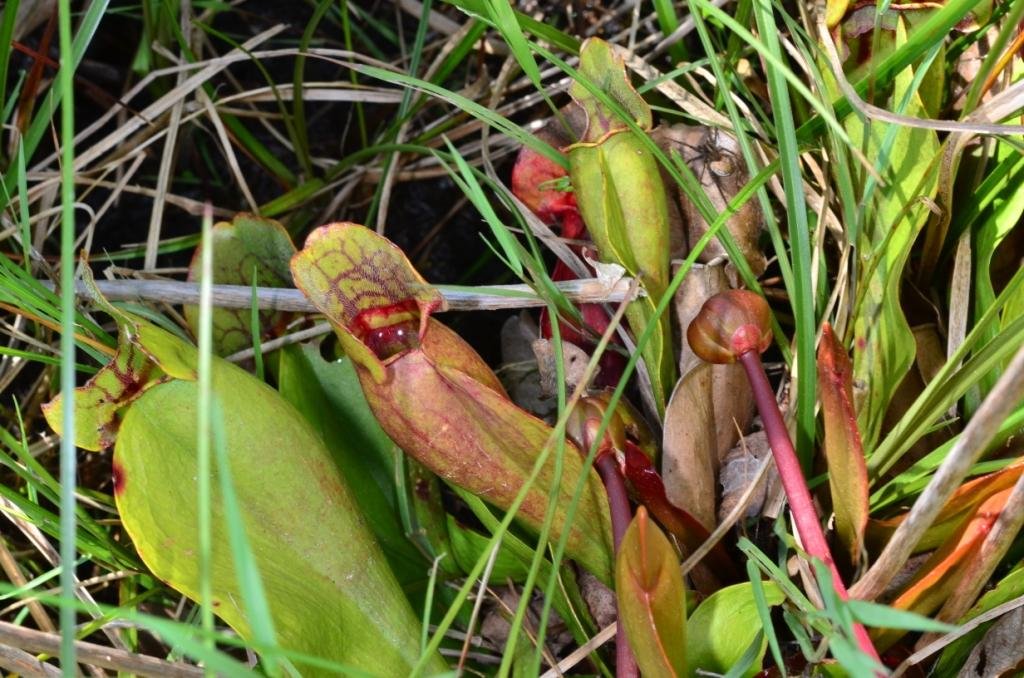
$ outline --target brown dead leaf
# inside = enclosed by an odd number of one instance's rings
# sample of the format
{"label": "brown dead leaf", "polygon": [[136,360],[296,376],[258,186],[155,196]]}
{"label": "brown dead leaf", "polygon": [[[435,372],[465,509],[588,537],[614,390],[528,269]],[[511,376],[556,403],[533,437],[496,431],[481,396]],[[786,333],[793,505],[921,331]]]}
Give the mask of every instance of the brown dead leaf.
{"label": "brown dead leaf", "polygon": [[983,678],[1019,676],[1024,669],[1024,608],[1018,607],[1002,617],[988,630],[983,639],[973,650],[959,673],[959,678]]}
{"label": "brown dead leaf", "polygon": [[592,615],[597,626],[603,628],[615,622],[618,616],[615,593],[589,572],[581,571],[577,579],[580,589],[580,593]]}
{"label": "brown dead leaf", "polygon": [[[679,286],[673,301],[673,307],[678,324],[684,334],[706,301],[717,294],[730,288],[723,263],[711,265],[694,264]],[[679,374],[684,375],[690,372],[695,366],[704,362],[694,354],[687,341],[681,341],[679,349]],[[678,269],[677,265],[673,269],[674,275]]]}
{"label": "brown dead leaf", "polygon": [[[506,646],[511,626],[510,622],[521,600],[520,594],[512,587],[503,587],[489,590],[489,595],[480,625],[479,636],[486,646],[499,650]],[[564,622],[555,610],[549,610],[546,642],[552,653],[561,653],[573,639]],[[542,614],[542,601],[538,599],[530,603],[526,617],[527,628],[535,628]]]}
{"label": "brown dead leaf", "polygon": [[672,503],[690,513],[708,530],[712,530],[716,524],[715,518],[716,476],[717,465],[715,421],[712,406],[712,365],[703,362],[679,380],[666,409],[663,443],[662,472],[667,496]]}
{"label": "brown dead leaf", "polygon": [[[655,129],[651,136],[665,152],[677,151],[696,176],[714,208],[720,212],[749,180],[736,138],[725,132],[713,128],[681,125]],[[767,261],[758,244],[764,220],[756,201],[749,201],[726,222],[726,227],[755,275],[759,276],[765,270]],[[689,246],[693,246],[707,231],[708,225],[693,202],[684,195],[679,195],[679,204]],[[706,263],[727,253],[717,239],[709,243],[698,259]]]}
{"label": "brown dead leaf", "polygon": [[[557,382],[556,353],[553,343],[546,339],[536,339],[531,346],[537,359],[540,376],[540,383],[542,395],[549,398],[554,397],[557,393]],[[562,347],[564,370],[564,376],[567,387],[571,390],[583,381],[590,356],[584,350],[569,342],[563,340]]]}
{"label": "brown dead leaf", "polygon": [[924,383],[929,383],[944,365],[946,361],[946,353],[935,323],[928,324],[919,325],[912,328],[915,341],[916,353],[916,366]]}
{"label": "brown dead leaf", "polygon": [[[689,512],[710,530],[716,525],[715,515],[716,479],[721,461],[750,425],[755,407],[751,390],[741,365],[712,365],[700,360],[685,340],[680,346],[680,374],[685,375],[677,385],[666,411],[663,445],[662,471],[669,499]],[[679,327],[687,329],[707,299],[730,288],[725,262],[708,265],[696,264],[683,281],[674,300],[674,308]]]}
{"label": "brown dead leaf", "polygon": [[500,378],[511,398],[517,405],[543,419],[553,414],[557,406],[557,401],[544,396],[541,386],[537,359],[533,352],[532,345],[539,335],[539,329],[528,313],[524,312],[519,315],[511,317],[503,324],[500,337],[501,345],[502,368],[498,372]]}
{"label": "brown dead leaf", "polygon": [[[983,61],[997,39],[999,31],[999,25],[991,25],[981,39],[970,40],[960,56],[955,60],[951,74],[949,87],[952,95],[949,100],[953,102],[950,110],[958,114],[962,112],[966,101],[966,96],[972,83],[977,79]],[[978,103],[983,104],[991,98],[991,91],[984,93]],[[977,30],[978,26],[966,27],[970,30]],[[957,29],[962,30],[959,25]]]}
{"label": "brown dead leaf", "polygon": [[[734,509],[751,484],[757,480],[757,473],[764,459],[772,454],[766,435],[763,431],[757,431],[745,437],[724,457],[719,474],[719,483],[722,487],[722,497],[718,512],[719,521],[723,521]],[[761,513],[767,500],[779,482],[777,470],[772,464],[752,496],[746,510],[745,518],[755,518]]]}
{"label": "brown dead leaf", "polygon": [[716,446],[717,458],[721,461],[749,429],[755,413],[756,407],[748,380],[740,363],[713,365],[713,400],[716,431]]}

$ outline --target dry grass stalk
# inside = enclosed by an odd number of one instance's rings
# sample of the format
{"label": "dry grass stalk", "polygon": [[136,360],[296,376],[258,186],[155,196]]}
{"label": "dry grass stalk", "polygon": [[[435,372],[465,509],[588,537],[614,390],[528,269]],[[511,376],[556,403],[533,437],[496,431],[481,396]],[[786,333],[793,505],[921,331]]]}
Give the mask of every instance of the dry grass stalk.
{"label": "dry grass stalk", "polygon": [[[82,641],[75,641],[76,654],[80,662],[89,665],[140,676],[152,676],[160,678],[188,678],[205,675],[203,669],[186,664],[169,662],[156,658]],[[0,622],[0,646],[7,646],[20,649],[25,652],[47,654],[55,656],[59,653],[61,639],[59,635],[36,631],[5,622]]]}
{"label": "dry grass stalk", "polygon": [[[542,307],[547,303],[526,285],[518,284],[456,289],[442,286],[438,287],[447,302],[447,310],[457,311],[506,309]],[[140,300],[176,304],[198,304],[199,287],[197,283],[162,280],[100,280],[95,283],[100,292],[110,301]],[[554,283],[567,298],[576,303],[617,303],[635,298],[638,294],[631,291],[633,279],[623,278],[611,284],[595,277]],[[315,309],[301,292],[295,289],[256,287],[257,305],[262,310],[275,310],[310,313],[316,313]],[[221,308],[251,308],[253,288],[243,285],[213,285],[213,304]],[[75,292],[82,297],[91,297],[91,292],[82,282]],[[52,283],[43,283],[52,289]]]}

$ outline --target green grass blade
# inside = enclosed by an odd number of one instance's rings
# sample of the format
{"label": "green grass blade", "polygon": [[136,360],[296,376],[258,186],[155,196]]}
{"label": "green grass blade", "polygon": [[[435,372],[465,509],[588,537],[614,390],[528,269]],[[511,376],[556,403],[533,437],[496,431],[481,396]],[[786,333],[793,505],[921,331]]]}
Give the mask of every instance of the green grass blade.
{"label": "green grass blade", "polygon": [[[653,0],[657,20],[662,33],[666,38],[674,32],[679,26],[679,20],[675,10],[674,3],[670,0]],[[685,45],[681,40],[678,40],[668,47],[668,52],[674,62],[678,62],[686,60],[687,56]]]}
{"label": "green grass blade", "polygon": [[[0,355],[6,355],[47,365],[52,365],[59,366],[62,362],[60,357],[46,355],[18,349],[14,349],[3,346],[0,346]],[[91,374],[96,372],[97,368],[79,363],[75,363],[75,371]]]}
{"label": "green grass blade", "polygon": [[[476,179],[469,165],[453,145],[445,138],[447,146],[458,171],[458,175],[450,171],[453,180],[457,182],[465,194],[480,213],[490,228],[504,255],[503,259],[519,278],[523,278],[524,265],[520,255],[522,248],[508,229],[500,220]],[[446,166],[443,159],[438,156],[439,162]]]}
{"label": "green grass blade", "polygon": [[[870,503],[872,512],[880,511],[900,502],[907,502],[912,496],[921,492],[930,481],[934,473],[959,439],[960,434],[951,438],[871,494]],[[1024,408],[1020,408],[1004,421],[982,457],[1003,445],[1024,426]],[[967,475],[971,477],[1000,470],[1014,461],[1011,459],[997,459],[990,461],[983,461],[973,466]]]}
{"label": "green grass blade", "polygon": [[264,381],[265,377],[264,371],[263,352],[261,349],[261,343],[262,335],[258,302],[258,268],[254,265],[252,271],[250,316],[249,320],[252,343],[255,373],[259,380]]}
{"label": "green grass blade", "polygon": [[32,246],[27,179],[27,170],[23,144],[18,145],[16,172],[19,204],[19,217],[21,233],[23,263],[26,273],[31,274],[31,258]]}
{"label": "green grass blade", "polygon": [[797,383],[796,413],[797,417],[796,444],[798,456],[805,469],[809,467],[816,432],[815,423],[816,388],[815,357],[815,335],[817,322],[811,285],[812,269],[809,226],[800,165],[800,150],[797,142],[795,121],[788,90],[786,69],[778,65],[783,62],[779,40],[771,6],[767,0],[754,0],[754,14],[766,51],[775,58],[767,60],[766,68],[773,115],[776,125],[788,222],[792,266],[794,275],[792,287],[788,289],[796,322]]}
{"label": "green grass blade", "polygon": [[[72,76],[82,59],[109,4],[109,0],[98,0],[89,4],[84,14],[78,17],[78,30],[68,49],[64,52],[63,35],[61,35],[61,55],[70,55],[70,59],[61,58],[61,70],[67,70],[66,77],[59,70],[57,76],[58,84],[62,82],[61,78],[65,77],[72,83]],[[52,114],[62,102],[64,86],[59,86],[50,90],[45,99],[37,108],[37,112],[21,141],[25,148],[25,157],[30,160],[42,139],[50,130]],[[8,195],[13,191],[12,176],[7,176],[4,181]],[[68,138],[69,143],[73,136]]]}
{"label": "green grass blade", "polygon": [[[251,52],[229,35],[208,24],[205,24],[194,18],[192,24],[210,35],[219,38],[232,47],[245,53],[250,57],[249,63],[255,67],[264,79],[273,96],[290,141],[296,149],[300,149],[296,128],[292,115],[279,93],[278,84],[262,61],[254,57]],[[273,159],[271,151],[254,135],[247,131],[241,121],[233,116],[225,115],[223,118],[227,127],[237,134],[237,141],[244,146],[245,150],[263,163],[265,167],[290,186],[295,182],[294,174],[281,163]],[[203,87],[210,99],[216,101],[216,91],[210,83],[204,83]],[[190,51],[179,30],[179,40],[184,53],[193,59]],[[306,176],[313,176],[308,171]],[[302,152],[299,158],[301,164]]]}
{"label": "green grass blade", "polygon": [[761,573],[753,561],[748,559],[746,563],[747,574],[750,581],[755,605],[765,633],[772,656],[778,666],[785,666],[782,656],[779,642],[772,622],[769,608],[761,579]]}
{"label": "green grass blade", "polygon": [[[734,128],[734,132],[750,174],[755,176],[760,164],[749,134],[746,129],[747,124],[731,95],[731,78],[718,59],[710,59],[709,63],[724,92],[722,97]],[[766,188],[762,186],[757,190],[756,194],[776,256],[784,284],[794,287],[792,265],[786,251],[785,241]],[[693,12],[691,16],[706,53],[714,54],[714,47],[705,21],[699,12]],[[787,365],[792,365],[792,357],[787,338],[773,316],[773,333]],[[730,238],[723,238],[721,242],[728,252],[731,260],[745,263],[745,259]],[[747,287],[760,293],[761,289],[747,265],[739,270]],[[779,163],[778,158],[770,165],[773,175]]]}
{"label": "green grass blade", "polygon": [[[386,141],[396,141],[402,129],[411,119],[413,106],[413,90],[405,88],[395,117],[395,121],[386,132],[385,137]],[[418,25],[409,62],[408,72],[414,75],[419,73],[427,33],[428,21],[422,20]],[[390,190],[390,183],[386,181],[380,181],[376,189],[365,219],[365,223],[370,224],[378,221],[378,211],[384,198],[384,190]],[[396,160],[396,153],[389,153],[382,162],[381,175],[385,177],[390,176],[393,164]],[[432,11],[432,0],[426,0],[422,6],[422,14],[425,18]],[[383,221],[379,221],[378,227],[383,226]]]}
{"label": "green grass blade", "polygon": [[[548,24],[516,11],[515,17],[521,29],[531,33],[539,39],[550,44],[554,47],[573,55],[577,55],[581,44],[580,40]],[[489,4],[504,1],[502,0],[446,0],[450,4],[457,7],[472,16],[488,22],[490,15],[488,9]]]}
{"label": "green grass blade", "polygon": [[[772,579],[780,588],[788,599],[799,609],[805,612],[811,612],[817,609],[801,591],[783,569],[774,562],[746,537],[741,537],[737,543],[737,547],[747,557],[748,562]],[[784,523],[780,519],[779,523]]]}
{"label": "green grass blade", "polygon": [[889,628],[938,633],[949,633],[956,630],[956,626],[940,622],[926,616],[909,611],[896,609],[888,606],[861,600],[852,599],[847,601],[846,605],[858,621],[868,626],[880,628]]}
{"label": "green grass blade", "polygon": [[540,70],[521,28],[515,12],[510,3],[499,0],[485,3],[487,15],[500,33],[507,44],[513,56],[525,74],[538,91],[545,91],[542,84]]}
{"label": "green grass blade", "polygon": [[60,372],[61,393],[63,400],[63,433],[60,446],[60,516],[61,600],[59,617],[61,637],[60,662],[63,672],[71,674],[76,673],[75,624],[76,620],[74,595],[75,573],[71,564],[75,561],[77,524],[75,491],[77,479],[77,451],[75,445],[75,428],[74,405],[76,382],[74,353],[75,349],[75,307],[74,284],[75,256],[74,252],[75,226],[74,144],[75,122],[73,79],[75,64],[72,45],[70,0],[58,0],[58,27],[60,51],[62,64],[57,77],[61,114],[61,253],[61,333],[60,344],[62,360]]}
{"label": "green grass blade", "polygon": [[269,172],[280,182],[290,189],[298,182],[296,175],[263,143],[251,132],[238,117],[221,112],[221,119],[232,136],[237,139],[240,145],[244,147],[263,168]]}
{"label": "green grass blade", "polygon": [[7,93],[9,98],[2,109],[0,109],[0,120],[5,122],[10,120],[16,105],[26,78],[25,72],[21,71],[16,81]]}
{"label": "green grass blade", "polygon": [[[5,111],[8,92],[6,86],[10,59],[13,34],[18,8],[20,4],[19,0],[8,0],[5,5],[0,23],[0,111]],[[6,114],[0,121],[6,122]]]}
{"label": "green grass blade", "polygon": [[422,619],[422,626],[420,642],[420,652],[425,654],[429,639],[429,633],[430,621],[436,586],[440,561],[449,555],[448,553],[443,553],[436,557],[430,569],[426,593],[424,597],[424,607]]}
{"label": "green grass blade", "polygon": [[[59,506],[61,487],[59,482],[30,452],[19,403],[14,399],[14,408],[21,436],[18,440],[5,429],[0,428],[0,465],[5,466],[22,479],[25,489],[25,497],[10,489],[11,493],[19,497],[15,503],[22,507],[31,503],[38,509],[37,516],[50,516],[34,524],[49,535],[59,538],[59,518],[40,506],[40,499],[44,499],[54,506]],[[134,554],[112,538],[108,530],[91,516],[85,505],[76,506],[78,525],[76,537],[79,550],[90,553],[93,559],[110,565],[112,570],[121,567],[134,569],[140,566]],[[92,493],[94,502],[113,511],[113,503],[110,497]],[[8,455],[4,447],[13,453]]]}
{"label": "green grass blade", "polygon": [[[872,73],[853,85],[855,91],[863,97],[870,87],[881,88],[887,86],[898,73],[912,64],[939,41],[943,40],[954,26],[959,23],[981,0],[950,0],[910,32],[906,43],[872,68]],[[804,123],[797,131],[797,138],[802,142],[807,142],[819,135],[823,125],[831,125],[833,119],[845,117],[854,109],[846,98],[842,97],[834,102],[833,106],[835,118],[826,117],[820,114]]]}
{"label": "green grass blade", "polygon": [[[343,39],[346,51],[354,51],[353,32],[353,28],[350,16],[349,5],[348,0],[341,0],[340,4],[341,26]],[[369,139],[366,124],[365,110],[362,102],[357,102],[355,108],[357,123],[361,142],[363,147],[369,145]],[[358,77],[355,71],[349,70],[349,80],[353,86],[358,86]]]}
{"label": "green grass blade", "polygon": [[417,78],[375,67],[355,64],[352,68],[366,75],[387,82],[417,89],[447,101],[457,107],[534,150],[568,170],[567,160],[563,155],[519,126],[484,106],[468,98],[427,81]]}
{"label": "green grass blade", "polygon": [[[212,328],[212,283],[213,279],[212,210],[208,203],[203,214],[202,231],[200,294],[200,316],[198,337],[197,468],[198,562],[200,586],[199,595],[201,628],[211,635],[214,628],[214,618],[212,584],[212,473],[211,454],[212,364],[213,345]],[[208,648],[213,649],[212,639]]]}
{"label": "green grass blade", "polygon": [[333,0],[322,0],[316,4],[312,15],[306,25],[299,42],[299,53],[295,59],[293,78],[292,111],[292,118],[294,130],[295,153],[305,175],[314,176],[310,153],[303,92],[306,58],[305,54],[316,30],[326,12],[334,6]]}
{"label": "green grass blade", "polygon": [[[781,55],[776,26],[769,4],[764,0],[754,2],[754,13],[759,22],[764,22],[770,33],[765,35],[762,28],[758,29],[764,39],[759,39],[725,12],[716,7],[707,0],[688,0],[697,8],[719,21],[756,51],[765,60],[770,90],[772,80],[780,81],[784,79],[818,114],[821,123],[829,126],[833,132],[846,142],[850,143],[849,137],[837,119],[838,111],[834,114],[821,100],[816,97],[804,83],[802,78],[796,74],[786,65],[786,61]],[[788,91],[785,99],[789,108]],[[780,82],[776,82],[775,88],[779,86]]]}
{"label": "green grass blade", "polygon": [[[220,488],[228,530],[229,541],[244,607],[254,640],[268,648],[276,647],[276,633],[261,576],[242,521],[238,499],[235,491],[226,450],[226,436],[222,411],[219,403],[215,398],[212,403],[211,419],[213,439],[213,451],[216,459]],[[279,674],[278,665],[280,658],[276,652],[265,652],[262,657],[266,672],[272,676]]]}
{"label": "green grass blade", "polygon": [[1024,17],[1024,3],[1009,3],[1010,8],[995,39],[991,41],[987,47],[987,53],[974,78],[966,95],[963,110],[965,115],[973,112],[984,93],[984,86],[995,65],[1003,55],[1008,44],[1015,34],[1020,30],[1019,26]]}
{"label": "green grass blade", "polygon": [[[1019,318],[1001,329],[1000,334],[980,348],[976,348],[991,326],[998,321],[1002,307],[1024,282],[1024,269],[1020,269],[1006,285],[995,301],[977,321],[960,346],[949,358],[868,459],[868,470],[871,477],[878,477],[896,463],[943,413],[971,387],[980,381],[985,374],[1001,365],[1024,341],[1024,317]],[[969,355],[971,360],[964,362]]]}
{"label": "green grass blade", "polygon": [[[541,575],[542,568],[545,563],[548,538],[556,513],[559,488],[562,481],[564,457],[566,452],[565,437],[561,435],[557,440],[557,447],[555,451],[555,462],[551,483],[548,492],[548,507],[527,577],[523,587],[523,593],[514,617],[507,647],[512,648],[517,646],[516,641],[531,605],[532,594]],[[556,369],[558,418],[563,419],[566,413],[566,396],[563,347],[558,322],[551,322],[552,338]],[[545,595],[544,606],[537,632],[536,651],[533,657],[532,673],[540,674],[540,666],[548,620],[553,599],[553,595]],[[503,657],[500,674],[505,676],[511,665],[511,659],[516,655],[512,652],[506,652]],[[549,318],[554,318],[558,311],[552,303],[548,308]],[[600,354],[595,351],[596,360],[600,358]]]}

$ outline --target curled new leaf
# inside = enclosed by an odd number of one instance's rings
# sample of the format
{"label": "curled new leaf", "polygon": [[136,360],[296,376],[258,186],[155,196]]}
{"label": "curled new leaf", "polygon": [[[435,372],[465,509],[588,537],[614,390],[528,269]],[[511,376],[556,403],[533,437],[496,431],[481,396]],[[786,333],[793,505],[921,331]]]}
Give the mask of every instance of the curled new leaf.
{"label": "curled new leaf", "polygon": [[817,357],[819,387],[825,426],[825,451],[830,477],[830,489],[839,537],[847,549],[852,563],[858,563],[863,545],[865,528],[867,524],[869,492],[867,470],[853,403],[852,380],[852,368],[849,358],[833,332],[830,325],[825,323]]}
{"label": "curled new leaf", "polygon": [[601,439],[596,439],[607,407],[607,398],[584,396],[569,414],[566,426],[567,435],[582,449],[588,450],[594,445],[599,456],[603,454],[615,454],[615,451],[624,449],[626,438],[625,424],[617,412],[612,415]]}
{"label": "curled new leaf", "polygon": [[[569,147],[570,174],[580,212],[602,259],[618,263],[641,281],[648,294],[627,307],[627,318],[633,333],[640,334],[655,318],[655,308],[667,288],[669,276],[669,215],[665,186],[656,160],[639,134],[583,84],[575,82],[569,91],[588,118],[582,141]],[[580,70],[584,77],[610,98],[643,130],[649,130],[652,123],[650,109],[630,83],[622,59],[617,57],[608,43],[591,38],[582,46]],[[668,393],[676,379],[670,318],[663,315],[643,354],[651,380],[658,412],[664,411]]]}
{"label": "curled new leaf", "polygon": [[686,667],[686,639],[685,590],[676,553],[664,534],[648,517],[645,509],[641,506],[626,532],[616,560],[616,589],[620,624],[624,625],[628,640],[643,675],[651,677],[671,677],[684,675]]}
{"label": "curled new leaf", "polygon": [[[668,499],[665,483],[655,468],[656,449],[650,432],[640,416],[624,401],[620,401],[595,449],[599,461],[605,456],[614,459],[634,500],[645,508],[677,541],[685,553],[694,553],[710,536],[710,530],[688,511],[689,507],[682,508]],[[583,449],[589,450],[594,443],[609,402],[611,391],[605,391],[583,397],[570,414],[566,429],[568,434]],[[721,581],[736,576],[732,563],[720,544],[715,544],[706,558],[692,573],[696,587],[703,592],[717,589]]]}
{"label": "curled new leaf", "polygon": [[[602,439],[597,448],[601,452],[614,452],[621,463],[628,440],[648,458],[652,459],[656,458],[657,448],[650,430],[643,418],[626,400],[620,400],[617,404],[614,413],[610,418]],[[610,389],[591,393],[581,398],[576,408],[570,412],[566,427],[567,433],[582,449],[588,450],[593,443],[609,405],[613,393]]]}
{"label": "curled new leaf", "polygon": [[[389,436],[408,453],[443,478],[505,510],[511,506],[530,475],[538,456],[555,443],[550,426],[511,403],[494,373],[469,345],[429,314],[442,307],[442,296],[422,279],[397,247],[366,228],[349,222],[323,226],[312,233],[291,264],[295,283],[330,320],[346,353],[351,358],[370,407]],[[611,581],[611,535],[607,502],[596,473],[588,472],[586,489],[573,521],[566,513],[582,469],[582,457],[574,445],[565,441],[563,473],[553,527],[555,536],[569,530],[568,553],[603,580]],[[516,515],[529,528],[539,531],[546,513],[555,449]]]}

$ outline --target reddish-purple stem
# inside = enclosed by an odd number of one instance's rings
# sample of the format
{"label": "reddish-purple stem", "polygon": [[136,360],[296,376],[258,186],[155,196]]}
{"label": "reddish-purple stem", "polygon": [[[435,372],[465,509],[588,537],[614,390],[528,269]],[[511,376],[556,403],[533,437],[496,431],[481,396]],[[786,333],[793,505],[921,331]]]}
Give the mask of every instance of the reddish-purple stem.
{"label": "reddish-purple stem", "polygon": [[[609,502],[613,534],[614,553],[617,555],[624,535],[631,521],[632,517],[627,491],[614,452],[599,453],[594,463],[596,469],[604,484]],[[619,623],[616,632],[616,678],[638,678],[639,674],[637,665],[625,635],[624,625]]]}
{"label": "reddish-purple stem", "polygon": [[605,486],[609,501],[613,535],[614,552],[618,552],[622,539],[632,519],[632,515],[625,483],[613,452],[599,454],[594,463],[595,467]]}
{"label": "reddish-purple stem", "polygon": [[[767,378],[758,351],[751,350],[743,353],[738,357],[747,374],[787,499],[789,503],[799,537],[808,554],[823,561],[829,568],[832,574],[834,588],[841,599],[847,600],[849,595],[831,555],[807,484],[777,403],[774,392]],[[854,623],[854,630],[859,647],[866,654],[880,662],[879,656],[865,628],[860,623]]]}

